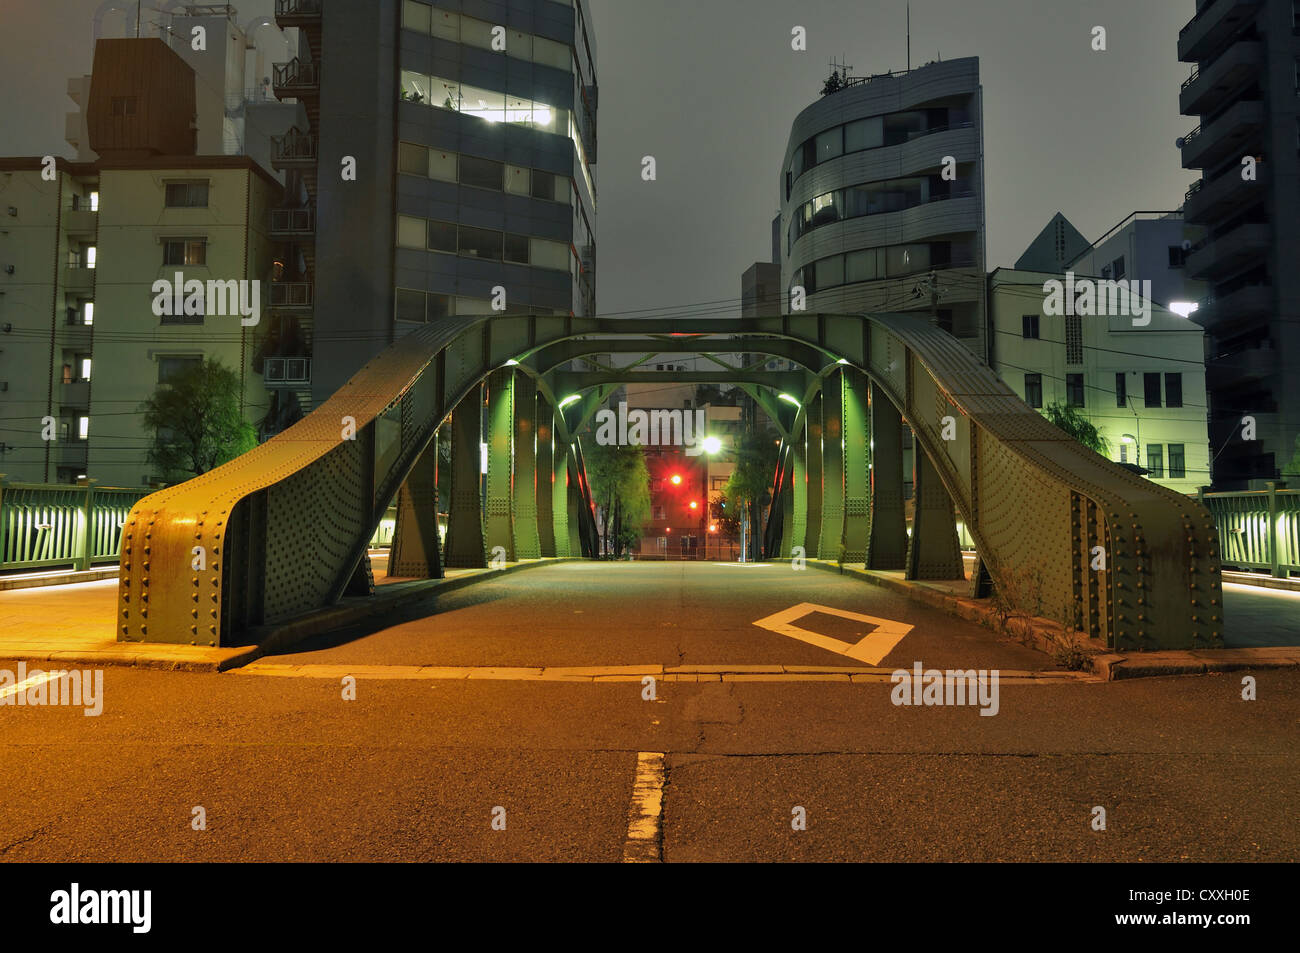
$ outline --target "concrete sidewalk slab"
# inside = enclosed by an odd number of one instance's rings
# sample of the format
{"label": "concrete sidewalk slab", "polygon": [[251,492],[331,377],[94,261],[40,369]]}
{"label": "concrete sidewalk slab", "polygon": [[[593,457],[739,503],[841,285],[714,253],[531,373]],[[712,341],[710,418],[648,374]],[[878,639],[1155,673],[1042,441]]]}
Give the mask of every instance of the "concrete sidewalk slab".
{"label": "concrete sidewalk slab", "polygon": [[[1201,674],[1256,669],[1300,667],[1300,646],[1272,646],[1120,653],[1108,650],[1095,640],[1079,638],[1078,644],[1089,656],[1093,672],[1104,680]],[[988,600],[976,600],[965,595],[966,583],[961,581],[941,582],[918,582],[904,579],[901,572],[875,571],[840,565],[831,561],[808,559],[807,565],[823,570],[842,573],[907,596],[917,601],[997,631],[998,619]],[[1049,654],[1068,641],[1069,635],[1064,626],[1047,619],[1025,617],[1008,620],[1007,630]]]}
{"label": "concrete sidewalk slab", "polygon": [[0,658],[72,665],[116,666],[195,671],[224,671],[244,665],[266,654],[281,650],[313,635],[339,628],[407,603],[515,571],[567,561],[562,558],[517,561],[499,569],[450,570],[443,580],[392,580],[377,586],[374,597],[345,599],[341,604],[306,614],[278,625],[262,627],[249,634],[250,645],[215,647],[162,643],[117,642],[114,636],[117,605],[117,582],[115,578],[58,587],[29,588],[0,592]]}

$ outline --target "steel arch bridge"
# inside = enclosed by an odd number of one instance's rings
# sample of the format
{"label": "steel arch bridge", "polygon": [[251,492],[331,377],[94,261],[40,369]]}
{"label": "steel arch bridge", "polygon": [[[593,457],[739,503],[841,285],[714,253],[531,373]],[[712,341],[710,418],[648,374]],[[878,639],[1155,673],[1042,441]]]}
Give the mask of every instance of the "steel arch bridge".
{"label": "steel arch bridge", "polygon": [[[123,532],[117,633],[120,640],[228,645],[243,631],[332,605],[345,595],[373,593],[367,545],[393,499],[398,513],[389,571],[399,576],[438,577],[445,567],[483,567],[497,546],[513,558],[594,554],[595,524],[578,435],[617,385],[632,380],[730,381],[744,388],[775,421],[782,437],[764,548],[767,558],[788,557],[794,549],[924,579],[965,578],[954,522],[959,513],[978,549],[972,594],[998,590],[1007,610],[1050,617],[1119,649],[1221,646],[1223,612],[1218,545],[1213,519],[1203,507],[1085,449],[1030,408],[955,339],[913,315],[798,314],[742,319],[630,320],[522,315],[442,319],[404,337],[370,362],[329,400],[284,433],[216,470],[143,499],[131,511]],[[575,358],[612,353],[758,354],[792,360],[801,370],[778,373],[719,364],[718,372],[570,371]],[[914,518],[910,535],[905,524],[902,468],[903,422],[914,433]],[[451,444],[450,488],[438,487],[439,446]],[[439,546],[437,515],[439,496],[450,503],[446,546]],[[489,445],[485,496],[481,493],[479,441]]]}

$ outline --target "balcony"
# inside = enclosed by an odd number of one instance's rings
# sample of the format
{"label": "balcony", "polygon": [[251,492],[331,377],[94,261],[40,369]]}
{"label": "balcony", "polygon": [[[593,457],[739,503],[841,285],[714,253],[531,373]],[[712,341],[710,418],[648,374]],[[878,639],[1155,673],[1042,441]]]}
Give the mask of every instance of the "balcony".
{"label": "balcony", "polygon": [[263,371],[263,381],[268,388],[291,387],[311,383],[311,359],[303,357],[269,357],[264,360]]}
{"label": "balcony", "polygon": [[61,407],[85,410],[89,408],[89,382],[84,380],[60,384],[59,395],[59,402]]}
{"label": "balcony", "polygon": [[78,112],[65,113],[65,141],[75,148],[80,149],[82,144],[81,142],[82,134],[82,115]]}
{"label": "balcony", "polygon": [[275,64],[273,72],[273,89],[276,96],[282,100],[290,98],[313,97],[319,94],[319,70],[317,64],[296,59],[287,63]]}
{"label": "balcony", "polygon": [[319,23],[322,15],[322,0],[276,0],[275,7],[275,18],[279,27],[284,28],[305,26]]}
{"label": "balcony", "polygon": [[1185,115],[1203,115],[1214,111],[1224,104],[1232,91],[1252,75],[1260,71],[1264,60],[1264,48],[1261,42],[1253,40],[1243,40],[1234,44],[1203,69],[1194,68],[1188,80],[1183,83],[1180,95],[1180,112]]}
{"label": "balcony", "polygon": [[75,237],[92,239],[96,236],[98,227],[98,212],[83,208],[77,210],[65,209],[62,214],[62,221],[66,234]]}
{"label": "balcony", "polygon": [[1202,280],[1219,280],[1241,270],[1266,256],[1271,246],[1272,228],[1267,224],[1243,224],[1216,238],[1207,238],[1193,247],[1185,263],[1186,271],[1191,277]]}
{"label": "balcony", "polygon": [[277,169],[312,167],[316,164],[318,155],[318,141],[316,136],[293,128],[286,135],[271,137],[271,159],[273,167]]}
{"label": "balcony", "polygon": [[272,209],[271,226],[271,238],[280,241],[300,241],[314,238],[315,218],[313,208],[303,209]]}
{"label": "balcony", "polygon": [[1267,340],[1263,346],[1244,350],[1211,359],[1206,365],[1207,385],[1214,391],[1264,380],[1278,373],[1278,354]]}
{"label": "balcony", "polygon": [[81,295],[88,297],[92,294],[94,286],[95,270],[87,267],[75,266],[63,269],[62,280],[63,291],[68,294]]}
{"label": "balcony", "polygon": [[307,311],[312,309],[314,305],[314,285],[306,282],[279,282],[270,284],[270,305],[273,309],[285,311]]}
{"label": "balcony", "polygon": [[1178,57],[1181,62],[1192,62],[1202,60],[1215,48],[1219,46],[1246,22],[1260,11],[1261,0],[1210,0],[1200,5],[1194,18],[1181,29],[1178,40]]}
{"label": "balcony", "polygon": [[64,467],[77,468],[83,471],[87,468],[88,458],[88,441],[83,439],[66,439],[56,441],[58,466]]}
{"label": "balcony", "polygon": [[1268,168],[1262,163],[1257,166],[1257,179],[1253,181],[1244,180],[1237,168],[1229,169],[1227,173],[1208,182],[1204,179],[1198,180],[1185,195],[1184,217],[1187,224],[1211,224],[1244,207],[1253,197],[1267,194],[1270,177]]}
{"label": "balcony", "polygon": [[1210,294],[1199,302],[1200,307],[1194,316],[1196,323],[1219,334],[1236,324],[1247,325],[1271,317],[1274,305],[1273,289],[1271,285],[1256,284],[1243,286],[1221,296]]}
{"label": "balcony", "polygon": [[1259,101],[1243,100],[1233,105],[1222,115],[1206,126],[1199,127],[1182,139],[1182,166],[1188,169],[1202,169],[1213,166],[1233,155],[1245,154],[1244,147],[1251,138],[1262,129],[1265,121],[1265,105]]}

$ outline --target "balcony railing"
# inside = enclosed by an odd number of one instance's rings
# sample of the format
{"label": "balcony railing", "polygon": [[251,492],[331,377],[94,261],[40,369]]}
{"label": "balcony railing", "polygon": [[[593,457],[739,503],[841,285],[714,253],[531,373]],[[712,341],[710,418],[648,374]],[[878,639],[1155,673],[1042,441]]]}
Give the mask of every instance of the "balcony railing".
{"label": "balcony railing", "polygon": [[316,63],[295,59],[287,63],[275,65],[273,72],[273,85],[275,89],[289,91],[313,89],[319,87],[319,71]]}
{"label": "balcony railing", "polygon": [[314,209],[278,209],[272,210],[271,231],[277,234],[308,235],[314,232]]}
{"label": "balcony railing", "polygon": [[311,283],[301,282],[279,282],[270,285],[271,293],[270,303],[273,308],[292,309],[307,309],[313,307],[314,301],[314,287]]}
{"label": "balcony railing", "polygon": [[298,384],[308,384],[311,380],[311,359],[303,357],[269,357],[264,360],[263,375],[264,383],[269,386],[275,384],[283,385]]}
{"label": "balcony railing", "polygon": [[271,138],[272,148],[272,161],[282,163],[294,161],[316,161],[318,153],[318,141],[316,136],[293,129],[285,135]]}
{"label": "balcony railing", "polygon": [[305,17],[319,17],[322,12],[322,0],[276,0],[275,11],[275,17],[280,18]]}

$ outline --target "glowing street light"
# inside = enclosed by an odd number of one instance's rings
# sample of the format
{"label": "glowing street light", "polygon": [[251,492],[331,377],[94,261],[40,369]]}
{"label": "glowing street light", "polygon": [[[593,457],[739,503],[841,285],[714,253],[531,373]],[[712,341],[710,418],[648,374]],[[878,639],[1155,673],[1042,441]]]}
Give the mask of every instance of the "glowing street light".
{"label": "glowing street light", "polygon": [[798,407],[802,407],[801,402],[796,398],[786,393],[780,393],[777,398]]}
{"label": "glowing street light", "polygon": [[689,508],[692,510],[697,510],[699,506],[697,501],[692,500],[689,504]]}
{"label": "glowing street light", "polygon": [[703,444],[703,448],[706,453],[712,455],[717,453],[721,450],[722,446],[721,440],[714,436],[709,436],[704,439]]}
{"label": "glowing street light", "polygon": [[560,402],[558,406],[560,410],[581,400],[581,395],[575,394],[564,398]]}

